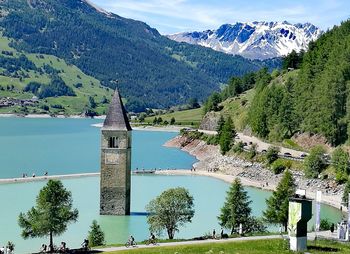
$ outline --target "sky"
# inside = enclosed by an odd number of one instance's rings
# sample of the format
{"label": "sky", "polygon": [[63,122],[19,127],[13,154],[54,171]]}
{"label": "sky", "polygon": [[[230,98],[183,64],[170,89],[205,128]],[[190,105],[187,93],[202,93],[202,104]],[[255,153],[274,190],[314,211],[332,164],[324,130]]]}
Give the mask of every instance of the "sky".
{"label": "sky", "polygon": [[209,29],[217,29],[221,24],[254,21],[287,21],[291,23],[304,23],[309,22],[325,30],[339,24],[342,21],[350,18],[350,0],[248,0],[90,0],[90,1],[106,10],[127,18],[131,18],[145,22],[152,27],[157,29],[162,34],[169,34],[187,31],[201,31]]}

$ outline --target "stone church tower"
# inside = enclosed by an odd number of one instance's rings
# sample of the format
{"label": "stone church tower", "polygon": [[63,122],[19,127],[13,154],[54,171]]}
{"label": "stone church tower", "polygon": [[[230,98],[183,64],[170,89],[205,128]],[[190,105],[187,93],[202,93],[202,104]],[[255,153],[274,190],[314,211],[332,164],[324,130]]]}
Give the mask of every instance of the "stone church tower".
{"label": "stone church tower", "polygon": [[132,130],[118,90],[116,89],[101,131],[101,165],[100,188],[100,215],[130,215],[130,199],[131,177],[131,132]]}

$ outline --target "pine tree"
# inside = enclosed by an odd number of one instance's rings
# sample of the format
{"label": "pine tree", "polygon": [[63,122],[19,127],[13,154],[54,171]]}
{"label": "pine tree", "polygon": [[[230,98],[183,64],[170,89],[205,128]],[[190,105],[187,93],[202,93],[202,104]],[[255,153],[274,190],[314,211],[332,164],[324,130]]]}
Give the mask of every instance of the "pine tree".
{"label": "pine tree", "polygon": [[247,224],[251,215],[251,210],[250,205],[252,201],[250,201],[247,193],[244,189],[243,186],[237,177],[233,183],[232,183],[228,192],[227,193],[226,200],[223,207],[221,209],[221,213],[218,217],[221,226],[228,229],[231,229],[231,234],[238,230],[240,223],[244,228],[249,226]]}
{"label": "pine tree", "polygon": [[350,189],[350,179],[349,179],[346,184],[344,190],[342,198],[343,205],[347,206],[348,205]]}
{"label": "pine tree", "polygon": [[224,125],[225,124],[225,120],[223,116],[224,115],[220,115],[220,117],[218,121],[216,131],[217,131],[217,135],[220,136],[221,133]]}
{"label": "pine tree", "polygon": [[53,246],[53,236],[58,236],[62,234],[66,231],[69,224],[77,221],[78,215],[78,210],[73,208],[73,201],[71,196],[71,192],[65,189],[61,181],[57,180],[49,180],[45,186],[40,191],[36,199],[36,206],[31,208],[27,213],[20,213],[18,221],[19,225],[22,229],[22,236],[25,240],[30,237],[49,237],[50,246]]}
{"label": "pine tree", "polygon": [[325,152],[326,152],[324,148],[321,146],[314,146],[310,151],[309,155],[304,161],[304,170],[305,174],[307,177],[316,178],[322,172],[326,165],[324,157]]}
{"label": "pine tree", "polygon": [[93,220],[91,227],[90,225],[90,230],[88,233],[89,246],[92,247],[96,246],[100,246],[104,244],[105,237],[103,232],[100,226],[97,222],[96,220]]}
{"label": "pine tree", "polygon": [[336,174],[336,178],[337,182],[341,183],[346,181],[348,179],[349,171],[350,171],[349,154],[341,148],[339,147],[340,148],[336,148],[332,154],[332,157],[331,164],[335,170]]}
{"label": "pine tree", "polygon": [[221,153],[224,154],[229,151],[232,147],[234,143],[234,137],[236,136],[236,132],[231,118],[230,117],[225,121],[225,125],[224,123],[221,133],[219,135],[219,142]]}
{"label": "pine tree", "polygon": [[284,174],[275,191],[273,192],[271,197],[266,200],[267,205],[267,209],[263,213],[265,220],[271,223],[278,224],[283,224],[285,231],[287,231],[288,216],[289,202],[289,198],[293,196],[295,192],[295,185],[292,174],[287,169]]}

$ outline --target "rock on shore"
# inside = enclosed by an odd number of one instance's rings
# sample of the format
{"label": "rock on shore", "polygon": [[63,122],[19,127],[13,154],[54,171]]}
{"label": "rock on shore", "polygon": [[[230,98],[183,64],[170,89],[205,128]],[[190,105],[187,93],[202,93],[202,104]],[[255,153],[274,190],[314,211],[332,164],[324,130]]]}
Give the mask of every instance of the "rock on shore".
{"label": "rock on shore", "polygon": [[[271,190],[275,189],[283,174],[276,175],[270,170],[266,168],[263,164],[244,160],[234,156],[227,156],[221,155],[218,146],[208,145],[204,141],[190,138],[183,136],[177,136],[165,144],[165,146],[172,147],[176,147],[196,157],[199,161],[194,164],[193,167],[197,172],[214,172],[232,177],[239,177],[242,181],[248,185],[260,188]],[[341,206],[341,199],[343,192],[344,185],[337,185],[335,181],[330,179],[307,179],[301,171],[291,170],[292,174],[299,189],[306,189],[308,197],[314,199],[317,191],[318,190],[322,191],[323,202],[338,208]]]}

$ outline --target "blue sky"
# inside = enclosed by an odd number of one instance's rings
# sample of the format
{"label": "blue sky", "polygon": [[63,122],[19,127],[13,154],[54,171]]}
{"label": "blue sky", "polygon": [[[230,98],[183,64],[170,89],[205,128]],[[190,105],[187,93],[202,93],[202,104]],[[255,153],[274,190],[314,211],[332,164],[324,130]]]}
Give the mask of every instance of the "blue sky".
{"label": "blue sky", "polygon": [[286,1],[270,0],[168,0],[89,0],[108,11],[115,13],[121,16],[138,20],[143,21],[155,28],[162,34],[167,34],[185,31],[203,30],[216,28],[222,24],[229,23],[252,21],[288,21],[292,23],[301,23],[310,22],[324,30],[339,24],[343,20],[350,18],[350,0],[290,0]]}

